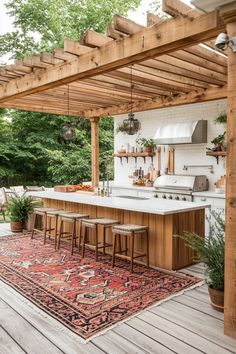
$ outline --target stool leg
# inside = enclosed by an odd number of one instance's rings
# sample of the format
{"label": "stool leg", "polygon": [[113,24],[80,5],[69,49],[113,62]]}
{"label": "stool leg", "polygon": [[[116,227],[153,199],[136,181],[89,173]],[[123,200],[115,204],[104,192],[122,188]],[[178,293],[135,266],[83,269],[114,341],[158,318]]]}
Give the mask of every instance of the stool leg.
{"label": "stool leg", "polygon": [[147,245],[146,253],[147,267],[149,267],[149,232],[147,229],[146,234],[146,247]]}
{"label": "stool leg", "polygon": [[132,232],[131,239],[131,273],[133,273],[133,263],[134,249],[134,232]]}
{"label": "stool leg", "polygon": [[44,221],[44,244],[46,244],[46,240],[47,226],[47,214],[45,213],[43,217]]}
{"label": "stool leg", "polygon": [[74,241],[76,234],[76,220],[74,220],[72,225],[72,229],[71,242],[71,255],[73,255]]}
{"label": "stool leg", "polygon": [[94,230],[95,230],[95,258],[97,262],[98,260],[98,229],[97,224]]}
{"label": "stool leg", "polygon": [[115,263],[115,257],[116,243],[116,233],[113,233],[113,242],[112,257],[112,267],[114,267]]}
{"label": "stool leg", "polygon": [[61,220],[60,218],[59,225],[59,232],[57,246],[58,251],[60,247],[61,233],[62,235],[63,221],[62,218]]}
{"label": "stool leg", "polygon": [[105,255],[105,251],[106,237],[106,227],[104,226],[102,226],[103,230],[103,255]]}
{"label": "stool leg", "polygon": [[34,232],[36,221],[36,213],[34,213],[33,216],[33,224],[31,236],[31,239],[33,239]]}
{"label": "stool leg", "polygon": [[49,217],[49,239],[51,239],[51,217]]}
{"label": "stool leg", "polygon": [[87,231],[87,227],[84,225],[82,225],[82,258],[84,258],[85,248],[85,240]]}
{"label": "stool leg", "polygon": [[78,252],[80,250],[81,242],[81,238],[82,234],[81,236],[82,232],[82,222],[80,219],[78,222]]}
{"label": "stool leg", "polygon": [[58,224],[58,217],[56,214],[55,219],[55,228],[54,233],[55,231],[54,238],[55,236],[54,241],[54,246],[56,250],[57,246],[57,238]]}
{"label": "stool leg", "polygon": [[122,254],[121,240],[121,235],[118,236],[119,248],[119,253]]}
{"label": "stool leg", "polygon": [[127,237],[124,237],[125,241],[125,255],[127,256],[128,255],[128,251],[126,250],[128,250],[127,246],[128,248],[127,241]]}

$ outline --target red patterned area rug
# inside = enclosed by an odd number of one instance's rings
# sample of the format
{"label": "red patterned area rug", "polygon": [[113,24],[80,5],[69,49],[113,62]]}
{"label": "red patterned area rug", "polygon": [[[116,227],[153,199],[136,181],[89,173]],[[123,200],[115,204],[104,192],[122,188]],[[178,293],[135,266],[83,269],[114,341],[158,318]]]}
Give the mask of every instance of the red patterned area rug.
{"label": "red patterned area rug", "polygon": [[59,251],[55,251],[53,241],[48,241],[47,245],[43,245],[42,238],[38,236],[32,241],[28,235],[19,235],[0,238],[0,279],[12,287],[32,302],[86,340],[87,339],[152,305],[159,301],[179,293],[197,284],[201,279],[188,276],[148,269],[144,266],[135,265],[133,274],[129,273],[130,266],[128,262],[121,260],[117,260],[116,267],[111,268],[111,259],[109,255],[99,255],[99,262],[94,261],[94,252],[86,249],[86,258],[82,259],[76,250],[72,257],[66,244],[62,244]]}

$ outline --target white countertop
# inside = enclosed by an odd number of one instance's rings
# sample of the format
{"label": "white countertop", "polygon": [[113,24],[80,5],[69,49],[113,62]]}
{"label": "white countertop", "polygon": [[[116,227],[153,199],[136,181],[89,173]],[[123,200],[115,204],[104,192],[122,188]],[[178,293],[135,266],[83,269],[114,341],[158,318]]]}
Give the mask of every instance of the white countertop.
{"label": "white countertop", "polygon": [[202,202],[187,202],[181,201],[167,200],[152,198],[144,200],[137,199],[133,199],[114,197],[99,197],[97,196],[80,194],[75,192],[69,193],[65,193],[50,191],[45,191],[41,192],[29,192],[28,194],[32,196],[37,197],[70,202],[77,203],[99,206],[104,207],[111,208],[141,212],[164,215],[183,212],[188,211],[197,210],[205,208],[210,207],[210,204]]}
{"label": "white countertop", "polygon": [[204,191],[200,192],[194,192],[193,195],[194,196],[206,197],[211,198],[217,198],[224,199],[226,198],[225,193],[217,193],[213,191]]}

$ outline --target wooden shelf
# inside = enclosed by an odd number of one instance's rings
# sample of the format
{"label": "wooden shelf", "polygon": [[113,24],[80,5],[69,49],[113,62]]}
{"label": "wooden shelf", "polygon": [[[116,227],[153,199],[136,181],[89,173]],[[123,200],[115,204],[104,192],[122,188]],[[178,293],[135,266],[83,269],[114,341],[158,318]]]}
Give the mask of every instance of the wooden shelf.
{"label": "wooden shelf", "polygon": [[216,158],[217,160],[217,165],[219,162],[219,158],[220,156],[223,157],[227,156],[227,152],[225,151],[207,151],[206,154],[208,156],[212,156]]}
{"label": "wooden shelf", "polygon": [[145,160],[143,161],[146,162],[146,157],[151,157],[151,158],[153,162],[153,157],[157,154],[154,152],[150,153],[146,152],[137,152],[133,153],[115,153],[114,152],[113,157],[119,157],[122,163],[122,158],[126,158],[127,162],[129,157],[135,158],[135,162],[137,162],[137,158],[140,157],[141,157]]}

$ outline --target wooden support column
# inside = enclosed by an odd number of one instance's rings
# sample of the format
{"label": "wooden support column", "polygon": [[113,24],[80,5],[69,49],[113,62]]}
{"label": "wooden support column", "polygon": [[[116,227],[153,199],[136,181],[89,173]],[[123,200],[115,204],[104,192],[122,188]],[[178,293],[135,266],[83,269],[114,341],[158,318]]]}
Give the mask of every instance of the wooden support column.
{"label": "wooden support column", "polygon": [[[227,105],[228,103],[227,124],[227,173],[226,196],[226,227],[225,250],[225,301],[224,324],[224,330],[226,335],[236,338],[236,51],[234,54],[231,49],[228,49],[228,98]],[[232,22],[227,23],[227,31],[229,38],[236,37],[236,15]]]}
{"label": "wooden support column", "polygon": [[90,119],[91,123],[91,165],[92,179],[92,183],[93,187],[97,187],[99,184],[99,117],[95,117]]}

